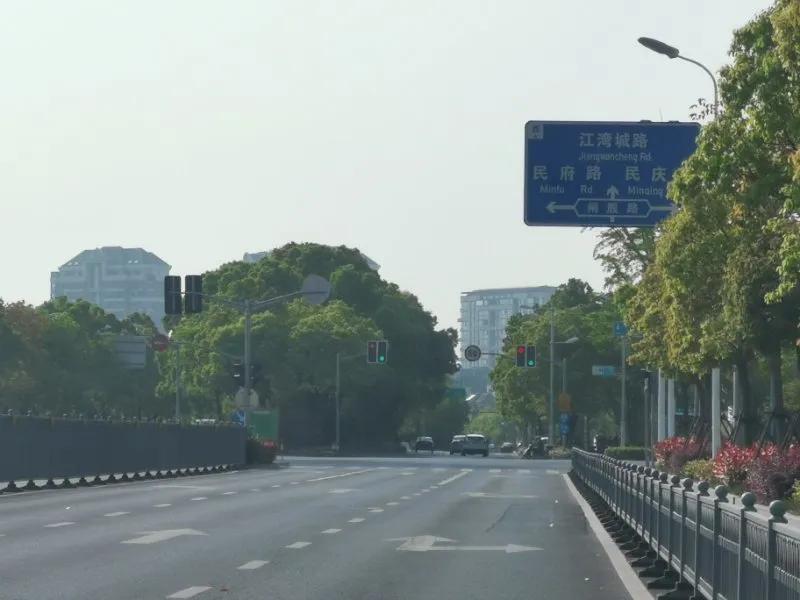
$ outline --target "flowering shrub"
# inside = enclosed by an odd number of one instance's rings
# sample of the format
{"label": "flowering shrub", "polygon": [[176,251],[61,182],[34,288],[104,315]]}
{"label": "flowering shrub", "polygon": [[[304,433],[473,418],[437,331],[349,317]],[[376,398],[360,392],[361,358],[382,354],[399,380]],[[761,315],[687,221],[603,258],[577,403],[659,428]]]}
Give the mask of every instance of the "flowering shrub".
{"label": "flowering shrub", "polygon": [[746,476],[746,488],[756,494],[760,502],[768,502],[777,499],[786,497],[791,493],[795,480],[800,479],[800,447],[794,445],[782,452],[779,447],[773,444],[769,444],[762,447],[761,451],[756,455]]}
{"label": "flowering shrub", "polygon": [[682,470],[682,474],[690,478],[696,482],[706,481],[711,484],[715,484],[719,482],[719,478],[715,475],[714,466],[714,461],[707,459],[697,459],[689,461],[685,464]]}
{"label": "flowering shrub", "polygon": [[694,438],[688,438],[681,436],[673,436],[660,441],[654,445],[654,451],[659,468],[675,473],[680,472],[686,463],[697,458],[704,457],[705,452],[701,446],[700,441]]}
{"label": "flowering shrub", "polygon": [[748,473],[757,454],[757,450],[755,446],[747,447],[739,447],[727,440],[724,444],[713,461],[713,472],[715,477],[723,481],[729,486],[737,486],[743,483],[748,477]]}

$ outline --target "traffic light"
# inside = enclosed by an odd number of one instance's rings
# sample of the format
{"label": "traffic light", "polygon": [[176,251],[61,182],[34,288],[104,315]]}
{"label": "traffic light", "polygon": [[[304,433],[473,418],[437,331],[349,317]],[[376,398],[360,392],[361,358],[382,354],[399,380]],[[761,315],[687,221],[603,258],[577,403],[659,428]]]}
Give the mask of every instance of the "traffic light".
{"label": "traffic light", "polygon": [[164,291],[165,313],[168,315],[180,315],[182,312],[181,282],[180,276],[174,276],[168,275],[164,277]]}
{"label": "traffic light", "polygon": [[377,360],[378,364],[386,364],[388,356],[388,342],[384,340],[377,342]]}
{"label": "traffic light", "polygon": [[518,345],[516,349],[516,367],[526,367],[526,346],[522,345]]}
{"label": "traffic light", "polygon": [[536,350],[535,346],[531,345],[526,345],[526,367],[532,368],[536,366]]}
{"label": "traffic light", "polygon": [[368,341],[367,344],[367,364],[377,364],[377,347],[378,341]]}
{"label": "traffic light", "polygon": [[262,372],[261,365],[257,363],[252,363],[250,370],[250,380],[251,386],[254,385],[260,381],[262,377]]}
{"label": "traffic light", "polygon": [[237,362],[232,364],[232,375],[234,380],[239,386],[244,387],[244,366],[241,362]]}
{"label": "traffic light", "polygon": [[187,275],[184,280],[186,292],[184,306],[186,314],[199,313],[202,311],[202,275]]}

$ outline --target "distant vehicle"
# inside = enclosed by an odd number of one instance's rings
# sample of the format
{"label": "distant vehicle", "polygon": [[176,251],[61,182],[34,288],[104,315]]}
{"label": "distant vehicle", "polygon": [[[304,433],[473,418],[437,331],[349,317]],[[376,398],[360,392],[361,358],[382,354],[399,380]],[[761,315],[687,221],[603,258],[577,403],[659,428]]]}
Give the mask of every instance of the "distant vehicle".
{"label": "distant vehicle", "polygon": [[414,451],[417,452],[421,450],[426,451],[430,451],[431,454],[433,454],[434,448],[434,442],[432,438],[427,436],[421,436],[416,439],[414,446]]}
{"label": "distant vehicle", "polygon": [[466,439],[466,435],[455,435],[452,439],[450,443],[450,454],[452,455],[457,453],[461,453],[463,445]]}
{"label": "distant vehicle", "polygon": [[515,449],[516,447],[514,443],[510,442],[506,442],[501,445],[500,452],[503,453],[512,453]]}
{"label": "distant vehicle", "polygon": [[462,445],[461,454],[465,456],[469,454],[481,454],[485,457],[487,457],[489,453],[489,446],[487,438],[481,434],[468,434]]}

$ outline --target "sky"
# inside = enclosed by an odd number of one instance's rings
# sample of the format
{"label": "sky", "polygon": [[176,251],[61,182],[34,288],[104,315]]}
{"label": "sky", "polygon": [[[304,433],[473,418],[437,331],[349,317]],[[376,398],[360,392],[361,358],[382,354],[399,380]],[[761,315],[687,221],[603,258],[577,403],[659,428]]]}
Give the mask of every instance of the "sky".
{"label": "sky", "polygon": [[444,326],[457,326],[460,292],[479,288],[559,284],[574,276],[602,288],[603,274],[592,256],[597,230],[527,227],[523,222],[523,132],[527,120],[687,120],[694,101],[713,97],[709,77],[695,66],[654,54],[635,42],[642,35],[662,39],[716,71],[725,64],[733,30],[771,3],[765,0],[602,0],[350,0],[156,1],[12,0],[0,9],[0,299],[38,304],[49,297],[49,273],[84,249],[105,246],[145,247],[171,264],[173,274],[194,274],[291,241],[353,246],[380,263],[382,276],[416,295]]}

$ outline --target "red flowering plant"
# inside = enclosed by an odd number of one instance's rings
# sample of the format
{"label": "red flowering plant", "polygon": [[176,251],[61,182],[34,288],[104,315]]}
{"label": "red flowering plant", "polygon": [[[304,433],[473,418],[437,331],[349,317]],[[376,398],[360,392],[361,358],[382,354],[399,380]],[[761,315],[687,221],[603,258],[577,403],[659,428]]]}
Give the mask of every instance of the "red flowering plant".
{"label": "red flowering plant", "polygon": [[654,451],[658,467],[663,470],[667,470],[673,473],[679,473],[685,464],[690,461],[702,457],[705,453],[703,446],[700,441],[693,437],[689,438],[681,436],[673,436],[657,442],[654,446]]}
{"label": "red flowering plant", "polygon": [[763,446],[754,459],[746,477],[746,488],[756,494],[760,502],[768,502],[788,496],[791,492],[794,482],[800,478],[800,447],[794,445],[783,451],[777,445],[769,444]]}
{"label": "red flowering plant", "polygon": [[746,447],[737,446],[729,441],[726,441],[713,461],[713,467],[714,475],[723,481],[729,486],[740,486],[747,478],[757,454],[756,446]]}

